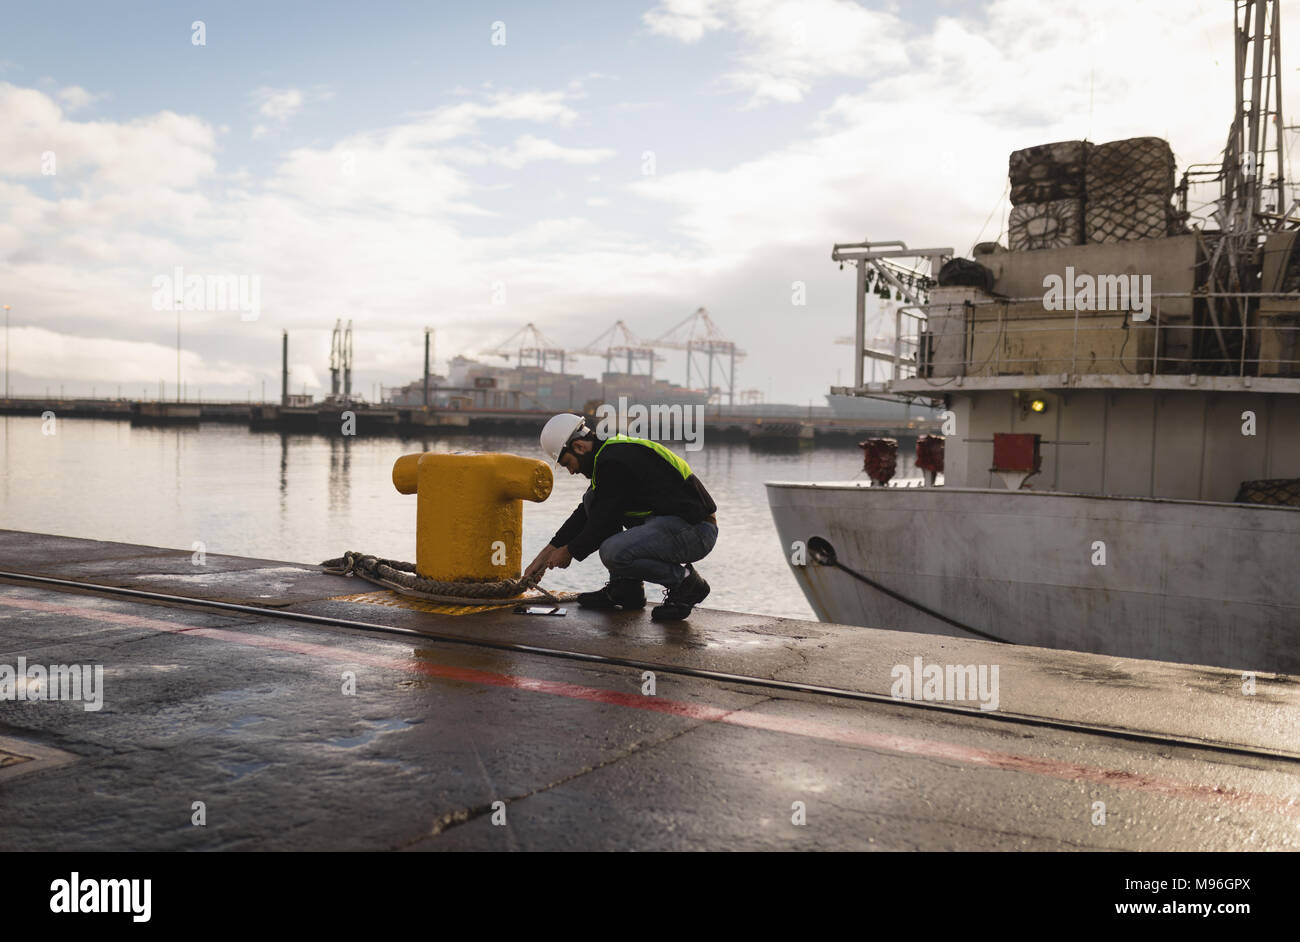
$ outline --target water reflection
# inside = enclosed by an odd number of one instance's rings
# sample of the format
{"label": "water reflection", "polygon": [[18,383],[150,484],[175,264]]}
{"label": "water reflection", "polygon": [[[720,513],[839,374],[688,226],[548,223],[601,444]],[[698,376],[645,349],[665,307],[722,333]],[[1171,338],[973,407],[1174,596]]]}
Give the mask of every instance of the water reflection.
{"label": "water reflection", "polygon": [[330,510],[346,512],[349,508],[350,502],[351,464],[351,450],[352,440],[351,436],[330,436],[329,441],[329,451],[328,504]]}
{"label": "water reflection", "polygon": [[288,472],[288,446],[289,436],[287,432],[279,432],[280,446],[279,481],[280,508],[282,521],[287,512]]}

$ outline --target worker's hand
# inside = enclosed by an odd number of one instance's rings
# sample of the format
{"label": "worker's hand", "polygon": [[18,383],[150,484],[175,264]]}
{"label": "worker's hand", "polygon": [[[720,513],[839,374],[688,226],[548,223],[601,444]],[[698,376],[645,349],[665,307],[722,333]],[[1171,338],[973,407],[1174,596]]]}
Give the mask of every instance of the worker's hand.
{"label": "worker's hand", "polygon": [[[548,568],[567,567],[572,558],[568,551],[548,544],[539,553],[525,571],[525,577],[532,578],[540,577]],[[558,561],[561,552],[565,558],[562,564]]]}
{"label": "worker's hand", "polygon": [[550,553],[555,548],[547,544],[538,554],[525,570],[524,577],[529,578],[535,578],[541,575],[548,567],[547,563]]}
{"label": "worker's hand", "polygon": [[550,566],[552,568],[567,568],[573,560],[572,555],[566,546],[556,549],[552,555]]}

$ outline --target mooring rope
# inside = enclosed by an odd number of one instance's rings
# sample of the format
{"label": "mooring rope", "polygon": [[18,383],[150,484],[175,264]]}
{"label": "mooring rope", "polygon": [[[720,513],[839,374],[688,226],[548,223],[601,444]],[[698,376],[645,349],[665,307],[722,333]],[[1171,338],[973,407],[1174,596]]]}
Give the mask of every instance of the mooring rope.
{"label": "mooring rope", "polygon": [[508,580],[475,582],[464,581],[454,582],[439,581],[418,575],[414,563],[384,559],[362,553],[349,551],[339,558],[325,561],[320,565],[327,573],[344,576],[356,575],[368,581],[408,596],[439,602],[467,605],[493,605],[515,600],[528,601],[536,597],[521,597],[530,590],[534,590],[547,600],[556,604],[564,600],[539,586],[535,577],[522,577]]}

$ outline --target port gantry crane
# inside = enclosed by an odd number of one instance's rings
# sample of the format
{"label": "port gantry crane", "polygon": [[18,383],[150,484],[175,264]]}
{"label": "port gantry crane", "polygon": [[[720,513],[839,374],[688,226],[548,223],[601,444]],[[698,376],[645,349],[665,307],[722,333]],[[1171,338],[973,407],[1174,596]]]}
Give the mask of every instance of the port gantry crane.
{"label": "port gantry crane", "polygon": [[600,357],[605,360],[605,373],[611,373],[615,359],[626,359],[626,372],[629,376],[635,373],[635,364],[640,361],[644,361],[646,365],[646,375],[653,380],[655,362],[664,362],[667,358],[658,354],[648,342],[638,339],[621,319],[617,322],[585,346],[575,351],[574,354]]}
{"label": "port gantry crane", "polygon": [[565,363],[573,354],[558,346],[543,335],[531,321],[525,326],[498,345],[481,353],[486,356],[500,356],[508,361],[512,356],[517,356],[517,366],[523,366],[525,357],[535,359],[535,364],[545,370],[551,357],[559,359],[561,373],[565,372]]}
{"label": "port gantry crane", "polygon": [[[566,361],[576,356],[596,356],[606,360],[606,372],[610,372],[615,357],[626,360],[628,374],[632,374],[638,361],[645,361],[647,375],[653,379],[655,361],[664,362],[666,358],[657,353],[658,349],[682,350],[686,353],[686,387],[691,389],[694,378],[705,384],[711,399],[722,390],[714,387],[715,362],[730,405],[735,405],[735,362],[748,354],[724,336],[702,306],[658,338],[651,340],[638,339],[621,320],[581,349],[569,351],[549,340],[531,322],[501,343],[481,353],[487,356],[499,356],[507,360],[515,357],[517,365],[522,366],[527,358],[544,370],[552,357],[559,360],[560,372],[564,372]],[[704,357],[706,364],[696,362],[699,355]]]}
{"label": "port gantry crane", "polygon": [[727,357],[725,370],[722,361],[718,365],[718,370],[724,381],[729,406],[735,406],[735,361],[745,357],[747,353],[725,338],[704,307],[700,308],[658,338],[647,343],[650,347],[685,351],[687,368],[685,386],[690,389],[695,365],[694,356],[702,353],[707,361],[707,377],[704,369],[700,367],[700,379],[705,380],[711,403],[716,390],[713,384],[715,361]]}

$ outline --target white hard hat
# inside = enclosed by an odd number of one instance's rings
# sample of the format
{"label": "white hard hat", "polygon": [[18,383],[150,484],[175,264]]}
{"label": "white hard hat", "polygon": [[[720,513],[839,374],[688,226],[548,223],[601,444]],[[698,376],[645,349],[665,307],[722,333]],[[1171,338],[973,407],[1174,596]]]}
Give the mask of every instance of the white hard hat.
{"label": "white hard hat", "polygon": [[554,461],[558,462],[560,454],[566,445],[575,438],[587,434],[587,428],[583,416],[572,414],[558,414],[549,419],[539,436],[542,450]]}

